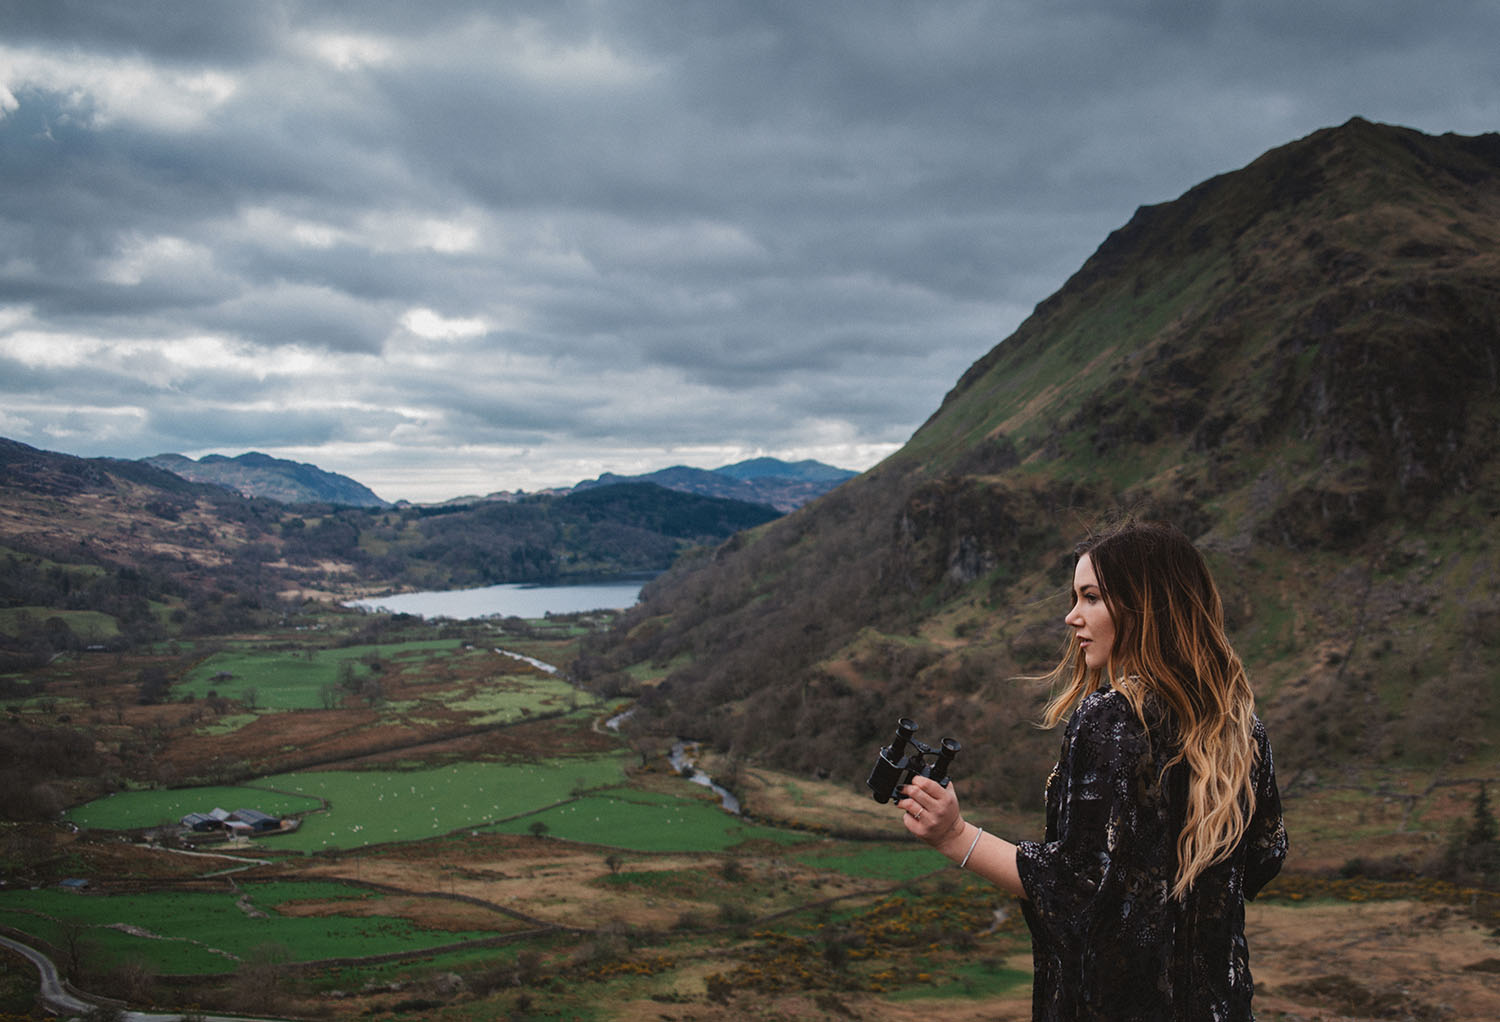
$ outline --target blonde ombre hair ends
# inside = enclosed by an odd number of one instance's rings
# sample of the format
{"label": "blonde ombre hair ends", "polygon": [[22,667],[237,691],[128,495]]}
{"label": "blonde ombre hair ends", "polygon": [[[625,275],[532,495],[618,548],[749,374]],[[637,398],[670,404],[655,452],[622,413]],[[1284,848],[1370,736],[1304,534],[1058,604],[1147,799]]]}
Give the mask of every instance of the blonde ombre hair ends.
{"label": "blonde ombre hair ends", "polygon": [[1258,750],[1253,737],[1254,700],[1244,668],[1224,632],[1222,599],[1201,554],[1181,531],[1166,523],[1130,520],[1089,537],[1074,550],[1078,558],[1088,554],[1115,629],[1115,640],[1104,670],[1088,670],[1076,641],[1070,637],[1068,653],[1049,677],[1056,689],[1042,716],[1049,728],[1068,716],[1083,698],[1102,687],[1105,679],[1128,700],[1145,727],[1144,702],[1153,694],[1174,720],[1178,747],[1167,766],[1184,763],[1188,771],[1188,799],[1183,826],[1177,841],[1177,871],[1172,895],[1181,900],[1204,871],[1233,853],[1254,811],[1253,771]]}

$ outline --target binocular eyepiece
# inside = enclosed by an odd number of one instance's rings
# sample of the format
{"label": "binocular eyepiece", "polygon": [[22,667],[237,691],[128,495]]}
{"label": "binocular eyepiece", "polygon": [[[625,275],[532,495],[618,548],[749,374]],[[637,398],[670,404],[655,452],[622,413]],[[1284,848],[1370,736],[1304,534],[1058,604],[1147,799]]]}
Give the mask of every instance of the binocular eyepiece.
{"label": "binocular eyepiece", "polygon": [[[898,723],[898,729],[890,745],[881,749],[867,783],[876,802],[885,803],[900,797],[900,790],[916,776],[929,777],[946,787],[949,780],[947,773],[951,763],[961,749],[960,742],[950,737],[943,738],[938,749],[932,748],[912,738],[918,726],[910,719],[902,717]],[[912,751],[907,753],[908,744]]]}

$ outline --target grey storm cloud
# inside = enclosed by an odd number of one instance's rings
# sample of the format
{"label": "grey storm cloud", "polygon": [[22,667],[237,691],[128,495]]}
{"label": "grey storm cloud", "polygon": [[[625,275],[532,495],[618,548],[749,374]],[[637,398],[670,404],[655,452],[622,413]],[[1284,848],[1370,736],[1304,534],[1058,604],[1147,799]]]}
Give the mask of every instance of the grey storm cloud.
{"label": "grey storm cloud", "polygon": [[260,449],[351,474],[393,499],[563,484],[603,472],[722,463],[764,453],[864,468],[905,441],[967,367],[1006,335],[1141,204],[1162,202],[1283,142],[1357,115],[1438,132],[1478,133],[1496,128],[1500,77],[1490,51],[1500,17],[1494,4],[1263,0],[1074,0],[672,3],[667,0],[387,3],[193,1],[136,6],[97,1],[12,0],[0,15],[0,436],[72,453],[126,456]]}

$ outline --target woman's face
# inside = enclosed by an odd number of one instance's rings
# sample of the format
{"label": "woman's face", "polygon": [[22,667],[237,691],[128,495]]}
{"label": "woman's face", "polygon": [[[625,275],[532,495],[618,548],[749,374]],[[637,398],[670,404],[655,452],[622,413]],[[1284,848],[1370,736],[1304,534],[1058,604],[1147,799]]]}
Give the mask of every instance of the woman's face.
{"label": "woman's face", "polygon": [[1102,595],[1090,558],[1086,553],[1077,561],[1073,587],[1075,602],[1064,622],[1073,628],[1088,669],[1103,669],[1108,661],[1115,637],[1115,627]]}

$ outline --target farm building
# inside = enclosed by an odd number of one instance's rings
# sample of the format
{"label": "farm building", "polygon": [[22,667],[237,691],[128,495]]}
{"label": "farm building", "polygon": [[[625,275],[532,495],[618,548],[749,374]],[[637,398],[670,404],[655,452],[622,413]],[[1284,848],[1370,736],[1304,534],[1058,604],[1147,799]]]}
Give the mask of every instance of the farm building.
{"label": "farm building", "polygon": [[229,812],[221,808],[216,808],[207,813],[196,812],[187,814],[180,819],[180,825],[196,832],[207,832],[222,829],[231,817]]}
{"label": "farm building", "polygon": [[281,826],[281,819],[254,809],[238,809],[229,815],[226,825],[237,823],[248,825],[253,832],[261,832],[279,830]]}
{"label": "farm building", "polygon": [[229,812],[219,807],[207,813],[190,813],[180,818],[181,825],[196,832],[209,832],[223,830],[234,836],[249,836],[253,834],[280,830],[283,823],[280,819],[255,809],[239,809]]}

